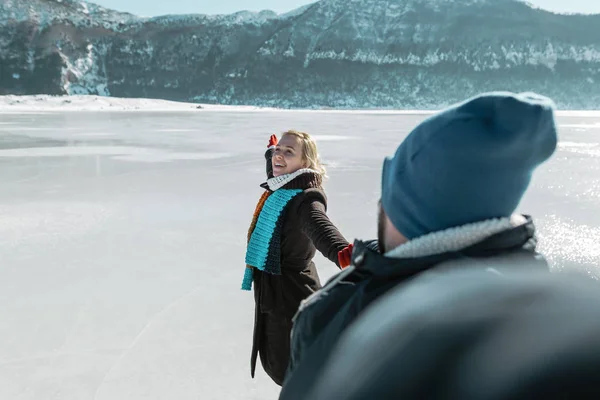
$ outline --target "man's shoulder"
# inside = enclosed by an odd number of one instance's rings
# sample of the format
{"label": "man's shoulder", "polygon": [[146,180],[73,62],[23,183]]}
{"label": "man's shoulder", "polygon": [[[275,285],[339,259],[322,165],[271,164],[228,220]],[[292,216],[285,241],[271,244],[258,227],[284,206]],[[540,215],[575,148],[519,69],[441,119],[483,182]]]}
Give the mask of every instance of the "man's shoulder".
{"label": "man's shoulder", "polygon": [[295,320],[307,310],[317,308],[326,308],[332,305],[332,301],[335,297],[343,295],[342,294],[341,288],[345,288],[344,283],[355,285],[345,280],[354,273],[355,267],[350,266],[333,277],[319,290],[315,292],[301,302],[297,313],[293,320]]}
{"label": "man's shoulder", "polygon": [[[340,336],[369,305],[380,294],[390,285],[399,283],[395,280],[379,280],[374,272],[380,269],[381,265],[373,246],[356,241],[354,248],[352,265],[331,278],[322,288],[302,302],[295,316],[292,331],[291,354],[287,381],[283,391],[285,399],[295,399],[294,392],[301,391],[304,384],[311,381],[317,375],[321,365],[327,360],[330,351]],[[364,260],[370,260],[365,265]]]}
{"label": "man's shoulder", "polygon": [[[302,301],[294,318],[294,322],[301,318],[305,319],[310,318],[324,319],[331,318],[346,304],[355,301],[362,303],[363,296],[368,296],[365,290],[357,290],[358,286],[362,286],[371,281],[372,275],[363,268],[360,267],[360,262],[364,257],[365,252],[375,252],[378,250],[377,241],[356,241],[354,244],[353,261],[352,265],[331,278],[323,287]],[[350,307],[350,309],[345,311],[347,315],[360,312],[360,307]]]}
{"label": "man's shoulder", "polygon": [[[357,287],[363,282],[353,282],[348,280],[355,272],[353,267],[349,267],[335,276],[321,289],[313,294],[302,302],[293,320],[291,351],[289,372],[295,371],[300,364],[307,363],[312,366],[319,365],[327,356],[330,347],[344,330],[360,313],[360,307],[355,306],[360,303],[361,294]],[[312,367],[306,370],[306,366],[301,368],[298,376],[313,373]]]}
{"label": "man's shoulder", "polygon": [[[364,252],[378,252],[379,250],[377,239],[368,241],[354,241],[354,251],[352,255],[353,262],[352,265],[331,278],[327,282],[323,287],[302,301],[296,315],[295,319],[303,312],[314,307],[323,308],[338,306],[338,298],[342,298],[347,299],[352,293],[354,287],[361,282],[368,280],[369,276],[362,271],[358,270],[356,265],[361,264],[357,261],[364,259]],[[327,299],[327,301],[322,300]]]}

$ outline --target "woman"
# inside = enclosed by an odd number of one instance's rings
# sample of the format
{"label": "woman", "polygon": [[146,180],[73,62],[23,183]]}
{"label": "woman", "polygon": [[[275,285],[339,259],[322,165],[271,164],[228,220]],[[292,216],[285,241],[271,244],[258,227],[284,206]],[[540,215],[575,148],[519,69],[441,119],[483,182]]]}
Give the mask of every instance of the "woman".
{"label": "woman", "polygon": [[345,267],[352,248],[326,215],[326,198],[322,186],[325,170],[319,159],[315,141],[306,132],[286,131],[278,143],[276,135],[271,136],[266,154],[268,181],[261,186],[266,190],[259,201],[248,234],[248,246],[246,256],[246,268],[242,289],[249,291],[254,284],[255,302],[255,322],[250,374],[254,377],[258,353],[264,369],[276,384],[282,385],[289,359],[292,319],[302,300],[321,287],[313,259],[317,250],[341,268]]}

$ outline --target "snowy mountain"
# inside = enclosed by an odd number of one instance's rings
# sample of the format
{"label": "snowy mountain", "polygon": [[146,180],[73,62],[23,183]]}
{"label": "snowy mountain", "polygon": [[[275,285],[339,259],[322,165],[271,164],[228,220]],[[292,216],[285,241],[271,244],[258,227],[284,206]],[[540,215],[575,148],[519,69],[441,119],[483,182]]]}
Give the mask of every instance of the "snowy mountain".
{"label": "snowy mountain", "polygon": [[600,108],[600,15],[560,15],[533,8],[517,0],[322,0],[286,14],[241,12],[230,15],[190,15],[143,18],[106,9],[90,3],[70,0],[5,0],[0,6],[0,94],[94,94],[124,97],[148,97],[209,103],[244,104],[285,107],[400,108],[437,108],[479,92],[498,89],[519,91],[534,90],[553,97],[562,108]]}

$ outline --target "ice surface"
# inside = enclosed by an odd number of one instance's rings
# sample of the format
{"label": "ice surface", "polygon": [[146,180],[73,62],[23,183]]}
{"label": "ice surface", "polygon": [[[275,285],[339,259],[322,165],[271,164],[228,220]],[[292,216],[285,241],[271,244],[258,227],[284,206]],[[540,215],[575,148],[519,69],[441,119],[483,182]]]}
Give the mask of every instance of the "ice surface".
{"label": "ice surface", "polygon": [[[330,177],[326,184],[330,215],[348,239],[374,237],[381,162],[425,115],[392,113],[229,111],[196,111],[44,112],[32,110],[0,113],[0,399],[74,399],[78,400],[193,399],[275,399],[279,390],[259,368],[255,381],[248,376],[253,314],[253,295],[239,290],[243,273],[246,232],[258,197],[264,172],[263,155],[269,135],[288,129],[303,129],[316,135]],[[539,228],[540,250],[546,253],[556,271],[577,269],[597,278],[600,274],[600,132],[595,127],[600,117],[576,115],[559,118],[562,141],[556,156],[537,173],[520,211],[534,215]],[[323,281],[335,273],[335,266],[318,256],[317,263]]]}
{"label": "ice surface", "polygon": [[580,123],[576,124],[566,124],[560,125],[560,127],[565,128],[572,128],[591,129],[600,129],[600,123],[595,123],[589,124],[583,123]]}

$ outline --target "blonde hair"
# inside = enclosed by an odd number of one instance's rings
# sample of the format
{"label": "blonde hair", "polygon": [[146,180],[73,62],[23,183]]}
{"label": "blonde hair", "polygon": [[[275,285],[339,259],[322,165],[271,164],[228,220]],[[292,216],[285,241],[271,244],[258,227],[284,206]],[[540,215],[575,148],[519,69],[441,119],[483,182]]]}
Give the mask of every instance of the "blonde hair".
{"label": "blonde hair", "polygon": [[316,141],[307,133],[299,131],[293,130],[288,130],[282,134],[282,137],[287,136],[293,136],[299,139],[302,145],[302,149],[303,159],[307,164],[306,168],[312,169],[320,174],[322,178],[326,178],[326,169],[322,163],[319,156]]}

